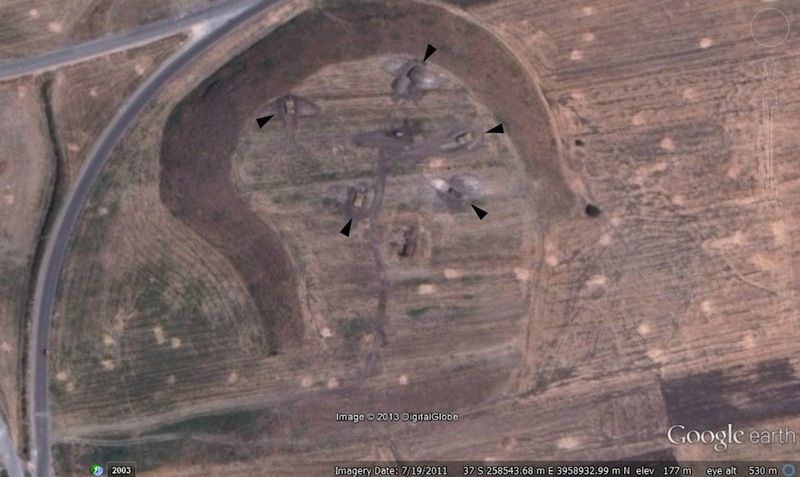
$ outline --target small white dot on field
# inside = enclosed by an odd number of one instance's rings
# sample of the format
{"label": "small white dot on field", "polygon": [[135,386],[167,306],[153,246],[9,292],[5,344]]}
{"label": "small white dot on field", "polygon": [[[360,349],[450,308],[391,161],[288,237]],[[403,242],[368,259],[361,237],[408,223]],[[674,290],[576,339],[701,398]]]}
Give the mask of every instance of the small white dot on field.
{"label": "small white dot on field", "polygon": [[788,233],[786,224],[783,220],[779,220],[771,223],[771,228],[773,236],[777,244],[782,245],[788,243]]}
{"label": "small white dot on field", "polygon": [[180,338],[174,337],[172,338],[171,339],[171,347],[174,349],[180,348],[181,344],[181,342]]}
{"label": "small white dot on field", "polygon": [[227,379],[227,383],[229,384],[233,384],[237,382],[239,377],[238,378],[238,373],[235,371],[234,371],[230,373]]}
{"label": "small white dot on field", "polygon": [[633,125],[638,126],[644,125],[646,121],[645,120],[644,113],[640,112],[636,112],[632,117],[631,121]]}
{"label": "small white dot on field", "polygon": [[164,343],[165,339],[164,337],[163,328],[160,326],[156,326],[153,328],[153,332],[156,340],[159,345]]}
{"label": "small white dot on field", "polygon": [[13,350],[12,346],[7,342],[4,341],[0,347],[1,350],[8,353],[11,352]]}
{"label": "small white dot on field", "polygon": [[592,42],[595,40],[595,34],[591,32],[586,32],[582,34],[582,40],[587,43]]}
{"label": "small white dot on field", "polygon": [[683,98],[689,101],[692,101],[696,99],[698,94],[696,90],[691,87],[687,87],[689,88],[684,89],[682,94]]}
{"label": "small white dot on field", "polygon": [[556,267],[559,263],[559,261],[556,248],[552,241],[546,241],[544,245],[545,257],[545,263],[551,267]]}
{"label": "small white dot on field", "polygon": [[570,59],[574,61],[578,61],[583,59],[583,55],[582,51],[575,49],[571,51],[570,58]]}
{"label": "small white dot on field", "polygon": [[59,371],[56,375],[56,379],[61,382],[66,381],[68,378],[68,374],[64,371]]}
{"label": "small white dot on field", "polygon": [[665,362],[665,358],[663,349],[657,348],[652,348],[647,350],[646,354],[652,361],[657,363],[661,363]]}
{"label": "small white dot on field", "polygon": [[435,288],[433,285],[429,284],[423,284],[418,286],[418,293],[421,294],[425,295],[427,294],[431,294],[435,292]]}
{"label": "small white dot on field", "polygon": [[428,164],[430,169],[437,169],[442,168],[445,164],[445,160],[439,157],[435,157],[430,159]]}
{"label": "small white dot on field", "polygon": [[29,11],[29,16],[33,19],[38,19],[40,16],[40,14],[38,10],[34,8]]}
{"label": "small white dot on field", "polygon": [[637,331],[640,335],[644,336],[650,333],[651,331],[650,325],[646,323],[642,323],[637,327]]}
{"label": "small white dot on field", "polygon": [[66,388],[67,392],[73,392],[75,388],[75,386],[73,382],[70,382],[66,384]]}
{"label": "small white dot on field", "polygon": [[166,382],[168,385],[172,385],[175,384],[176,380],[176,379],[175,375],[171,375],[167,378]]}
{"label": "small white dot on field", "polygon": [[145,72],[145,67],[137,63],[136,65],[135,63],[134,69],[137,75],[143,75]]}
{"label": "small white dot on field", "polygon": [[332,377],[327,380],[326,385],[328,389],[333,389],[338,387],[339,385],[337,378],[333,377]]}
{"label": "small white dot on field", "polygon": [[602,246],[608,246],[611,242],[611,236],[609,233],[606,233],[602,234],[598,242]]}
{"label": "small white dot on field", "polygon": [[713,42],[711,38],[707,37],[705,37],[700,40],[699,44],[701,48],[705,49],[711,46]]}
{"label": "small white dot on field", "polygon": [[664,137],[660,142],[660,147],[665,150],[668,151],[674,151],[675,148],[674,143],[672,139],[668,137]]}
{"label": "small white dot on field", "polygon": [[112,370],[115,368],[115,364],[113,360],[109,359],[106,359],[101,361],[102,366],[107,370]]}
{"label": "small white dot on field", "polygon": [[48,30],[54,33],[59,33],[63,31],[63,25],[59,22],[54,21],[48,23]]}
{"label": "small white dot on field", "polygon": [[587,16],[592,15],[596,12],[595,8],[591,6],[584,6],[582,9],[582,13]]}
{"label": "small white dot on field", "polygon": [[309,376],[304,376],[301,380],[301,386],[305,388],[310,388],[313,383],[313,379]]}
{"label": "small white dot on field", "polygon": [[597,274],[589,278],[586,282],[586,286],[591,287],[597,287],[602,286],[606,284],[607,280],[606,276],[601,274]]}
{"label": "small white dot on field", "polygon": [[78,144],[70,142],[70,143],[67,144],[67,150],[74,153],[74,152],[78,152],[80,150],[80,146]]}
{"label": "small white dot on field", "polygon": [[13,205],[15,201],[15,197],[13,194],[9,193],[7,194],[5,194],[4,199],[6,203],[6,205]]}
{"label": "small white dot on field", "polygon": [[726,176],[731,179],[734,180],[738,179],[742,173],[745,166],[742,162],[736,161],[737,162],[732,162],[726,170]]}
{"label": "small white dot on field", "polygon": [[741,341],[742,348],[750,350],[755,348],[757,344],[757,340],[755,338],[752,333],[747,333],[743,338]]}
{"label": "small white dot on field", "polygon": [[680,194],[675,195],[671,197],[671,202],[676,205],[681,206],[685,205],[686,200],[685,196],[684,196]]}
{"label": "small white dot on field", "polygon": [[449,268],[444,270],[444,274],[445,278],[450,279],[456,279],[461,277],[463,273],[455,269],[451,269]]}
{"label": "small white dot on field", "polygon": [[514,273],[518,281],[527,281],[530,277],[530,270],[526,268],[522,267],[517,267],[514,269]]}
{"label": "small white dot on field", "polygon": [[701,304],[701,310],[705,315],[709,315],[712,314],[713,310],[713,306],[710,300],[704,300]]}
{"label": "small white dot on field", "polygon": [[404,386],[408,384],[409,383],[409,379],[407,375],[403,374],[404,375],[399,376],[398,381],[399,384]]}
{"label": "small white dot on field", "polygon": [[560,438],[556,442],[556,446],[560,449],[564,449],[569,450],[577,448],[580,444],[580,438],[573,436],[569,436]]}
{"label": "small white dot on field", "polygon": [[110,346],[116,343],[116,342],[113,337],[107,334],[104,334],[102,340],[104,345],[109,346]]}
{"label": "small white dot on field", "polygon": [[328,327],[323,327],[320,332],[322,337],[325,338],[329,338],[333,336],[333,334],[330,328]]}
{"label": "small white dot on field", "polygon": [[89,94],[90,96],[94,98],[98,96],[98,92],[96,88],[94,88],[94,87],[90,89]]}

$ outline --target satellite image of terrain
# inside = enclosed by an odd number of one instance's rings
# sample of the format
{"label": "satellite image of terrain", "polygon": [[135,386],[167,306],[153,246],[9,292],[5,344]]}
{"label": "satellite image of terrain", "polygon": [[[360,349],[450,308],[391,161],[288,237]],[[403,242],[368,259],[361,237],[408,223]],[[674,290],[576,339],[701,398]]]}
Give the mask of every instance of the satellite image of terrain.
{"label": "satellite image of terrain", "polygon": [[639,476],[796,476],[800,459],[800,157],[800,2],[780,0],[0,0],[0,477],[147,476],[153,477],[622,475]]}

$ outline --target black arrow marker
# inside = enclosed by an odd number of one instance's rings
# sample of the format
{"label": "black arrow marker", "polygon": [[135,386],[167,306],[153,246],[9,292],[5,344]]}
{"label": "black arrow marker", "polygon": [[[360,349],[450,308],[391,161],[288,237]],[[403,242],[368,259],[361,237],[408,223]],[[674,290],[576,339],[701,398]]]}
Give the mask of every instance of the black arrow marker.
{"label": "black arrow marker", "polygon": [[262,118],[257,118],[257,122],[260,129],[261,128],[274,116],[272,115],[268,115],[270,116],[260,117]]}
{"label": "black arrow marker", "polygon": [[350,219],[340,232],[343,235],[347,237],[349,237],[350,231],[351,229],[352,219]]}
{"label": "black arrow marker", "polygon": [[476,206],[471,204],[471,206],[475,212],[478,216],[480,220],[484,220],[482,219],[489,213]]}
{"label": "black arrow marker", "polygon": [[424,62],[437,50],[436,48],[429,44],[428,43],[425,55],[423,61]]}
{"label": "black arrow marker", "polygon": [[503,134],[504,132],[503,124],[501,123],[496,126],[485,132],[488,133],[498,133]]}

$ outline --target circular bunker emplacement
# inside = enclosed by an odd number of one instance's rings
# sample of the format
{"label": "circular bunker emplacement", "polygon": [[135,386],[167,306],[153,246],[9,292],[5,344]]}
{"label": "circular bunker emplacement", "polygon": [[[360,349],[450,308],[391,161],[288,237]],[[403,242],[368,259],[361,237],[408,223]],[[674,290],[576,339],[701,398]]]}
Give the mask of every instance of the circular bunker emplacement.
{"label": "circular bunker emplacement", "polygon": [[[281,26],[209,77],[182,100],[168,120],[161,155],[161,197],[169,210],[228,259],[242,277],[261,313],[270,354],[299,343],[304,331],[297,280],[291,258],[278,232],[254,213],[230,181],[231,155],[243,128],[254,127],[258,109],[270,98],[290,94],[292,86],[326,65],[383,54],[420,55],[426,41],[437,46],[438,52],[428,60],[456,76],[501,119],[533,182],[537,210],[544,222],[569,213],[575,200],[562,175],[547,108],[538,89],[516,58],[492,35],[476,25],[433,5],[405,1],[373,2],[343,1],[333,6],[306,11]],[[331,12],[339,21],[329,21]]]}

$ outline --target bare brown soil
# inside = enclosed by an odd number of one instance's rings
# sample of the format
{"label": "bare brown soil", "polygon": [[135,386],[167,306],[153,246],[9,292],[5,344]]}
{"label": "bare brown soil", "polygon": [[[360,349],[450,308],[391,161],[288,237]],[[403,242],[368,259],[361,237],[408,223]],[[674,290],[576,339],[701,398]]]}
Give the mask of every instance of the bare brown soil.
{"label": "bare brown soil", "polygon": [[48,123],[40,95],[41,81],[30,78],[0,84],[0,126],[4,132],[0,141],[0,235],[0,336],[0,414],[8,424],[12,438],[17,443],[22,443],[25,412],[22,406],[25,388],[23,358],[25,351],[25,338],[32,269],[37,241],[48,206],[53,184],[54,172],[53,152],[48,141]]}
{"label": "bare brown soil", "polygon": [[276,352],[280,343],[297,344],[303,330],[291,260],[273,228],[259,219],[234,189],[230,180],[230,157],[241,129],[255,127],[256,108],[274,97],[289,94],[293,85],[326,65],[386,53],[419,55],[427,42],[442,47],[430,61],[452,72],[483,102],[493,108],[524,160],[529,173],[534,177],[535,193],[541,217],[550,220],[573,212],[574,200],[560,173],[555,141],[551,138],[546,109],[524,70],[496,40],[479,28],[429,5],[392,2],[382,5],[371,3],[348,2],[334,8],[306,12],[280,28],[219,71],[197,88],[177,107],[166,131],[162,156],[162,199],[172,212],[223,253],[243,276],[262,314],[265,326],[270,332],[270,352]]}
{"label": "bare brown soil", "polygon": [[[287,71],[287,59],[326,63],[313,57],[334,47],[320,42],[309,13],[289,25],[310,38],[308,44],[273,43],[285,30],[259,44],[264,50],[205,83],[194,95],[216,104],[217,117],[204,118],[198,103],[179,126],[202,122],[180,147],[211,146],[218,128],[230,128],[238,148],[231,165],[239,193],[260,219],[272,225],[316,297],[304,334],[328,337],[273,359],[240,350],[230,336],[254,312],[252,305],[204,329],[205,310],[179,313],[153,306],[125,321],[118,369],[76,370],[57,386],[65,388],[54,434],[79,471],[88,458],[81,446],[115,440],[117,432],[141,436],[197,415],[233,413],[243,407],[269,411],[274,418],[255,441],[227,447],[204,425],[184,439],[185,455],[162,442],[130,450],[155,466],[142,475],[251,475],[264,472],[303,475],[330,474],[326,461],[338,459],[619,459],[640,456],[679,460],[787,459],[797,447],[749,445],[720,454],[705,446],[672,446],[664,435],[670,424],[798,429],[797,270],[798,186],[796,116],[800,99],[796,34],[779,47],[765,48],[751,38],[751,20],[763,2],[664,1],[657,7],[632,0],[593,3],[575,0],[502,0],[495,2],[451,2],[465,6],[539,77],[564,142],[563,154],[602,213],[554,223],[537,240],[521,240],[519,216],[499,218],[503,209],[526,213],[543,205],[516,189],[487,193],[488,218],[479,227],[431,207],[436,196],[408,197],[430,186],[423,179],[451,177],[456,171],[477,173],[485,185],[507,184],[516,158],[487,135],[485,149],[425,161],[426,172],[399,168],[387,177],[381,226],[390,288],[382,372],[355,387],[352,368],[364,355],[345,360],[341,351],[369,349],[369,325],[379,288],[369,244],[369,224],[360,222],[348,240],[338,235],[343,211],[319,201],[348,195],[348,187],[375,180],[376,153],[341,145],[356,134],[416,116],[439,128],[464,113],[468,99],[443,92],[425,95],[416,107],[390,101],[391,74],[358,75],[382,61],[380,57],[332,65],[306,78],[263,79]],[[73,306],[64,316],[92,316],[90,330],[108,325],[118,306],[112,302],[142,290],[181,289],[183,269],[224,281],[197,294],[204,297],[245,297],[234,270],[204,261],[217,253],[164,210],[153,185],[159,157],[153,145],[138,150],[142,138],[159,138],[165,112],[145,118],[117,164],[148,164],[148,193],[130,187],[129,176],[116,187],[140,206],[138,223],[129,209],[119,214],[125,233],[103,241],[110,258],[153,259],[151,249],[183,257],[149,287],[122,278],[118,287],[98,293],[83,284],[108,277],[106,269],[86,267],[63,284],[112,305]],[[336,423],[335,411],[456,409],[463,418],[457,423],[391,425]],[[320,115],[298,120],[292,141],[278,118],[260,131],[253,121],[261,106],[289,92],[319,104]],[[428,61],[437,66],[449,48],[420,33],[429,25],[454,21],[425,18],[399,35],[416,35],[420,48],[402,48],[400,63],[421,55],[428,40],[441,49]],[[393,256],[398,233],[415,224],[427,237],[411,262]],[[374,49],[348,30],[360,28],[342,8],[324,13],[343,33],[329,42]],[[238,85],[237,113],[220,103],[240,74],[258,86]],[[765,112],[764,93],[778,92],[778,109]],[[103,348],[99,338],[83,347],[66,345],[59,352]],[[168,335],[160,350],[152,328],[158,323]],[[779,5],[796,26],[798,6]],[[64,334],[81,327],[64,319]],[[170,348],[171,336],[183,338],[180,348]],[[90,363],[82,353],[71,362]]]}
{"label": "bare brown soil", "polygon": [[65,188],[77,175],[88,152],[124,100],[171,54],[181,45],[184,39],[183,35],[176,35],[144,46],[112,54],[60,69],[54,76],[51,97],[58,143],[64,162],[60,166]]}

